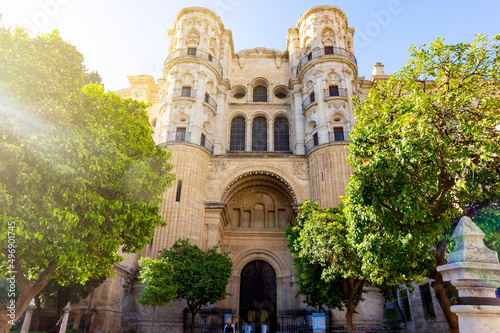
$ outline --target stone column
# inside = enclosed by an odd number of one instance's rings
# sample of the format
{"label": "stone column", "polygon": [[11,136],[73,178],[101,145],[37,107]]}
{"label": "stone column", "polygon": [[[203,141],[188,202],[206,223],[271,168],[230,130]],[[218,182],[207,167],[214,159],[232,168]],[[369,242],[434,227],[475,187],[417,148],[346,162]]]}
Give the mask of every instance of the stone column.
{"label": "stone column", "polygon": [[[303,155],[305,152],[304,146],[305,144],[305,135],[306,137],[305,129],[304,116],[302,112],[302,85],[298,84],[294,86],[293,97],[293,107],[295,127],[295,146],[294,153],[298,155]],[[292,144],[292,142],[289,143]]]}
{"label": "stone column", "polygon": [[268,139],[267,143],[268,147],[268,151],[274,151],[274,121],[273,119],[269,119],[267,120],[268,130]]}
{"label": "stone column", "polygon": [[247,119],[246,122],[246,138],[245,136],[246,143],[245,147],[246,147],[245,151],[252,151],[252,122],[254,122],[250,119]]}
{"label": "stone column", "polygon": [[483,239],[485,235],[483,231],[477,227],[469,217],[462,217],[457,226],[452,236],[455,241],[455,250],[447,256],[447,264],[436,268],[442,274],[444,281],[450,281],[457,288],[459,295],[458,299],[453,299],[451,309],[458,317],[460,333],[489,333],[498,332],[500,325],[500,300],[496,298],[495,290],[500,286],[500,265],[497,253],[487,248],[484,244]]}
{"label": "stone column", "polygon": [[23,323],[21,330],[21,333],[28,333],[33,312],[36,307],[34,299],[32,299],[26,311],[25,317]]}
{"label": "stone column", "polygon": [[59,333],[65,333],[66,331],[68,321],[70,313],[70,311],[73,309],[70,307],[70,303],[68,302],[66,306],[63,309],[64,312],[62,321]]}

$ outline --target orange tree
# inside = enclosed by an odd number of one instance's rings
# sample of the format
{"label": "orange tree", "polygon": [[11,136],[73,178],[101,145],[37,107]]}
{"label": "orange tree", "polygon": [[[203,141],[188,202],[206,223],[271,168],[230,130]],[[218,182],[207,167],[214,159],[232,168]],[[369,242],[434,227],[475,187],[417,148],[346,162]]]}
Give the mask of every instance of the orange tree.
{"label": "orange tree", "polygon": [[[436,296],[452,332],[458,332],[458,319],[451,311],[443,280],[435,268],[446,263],[447,237],[460,216],[469,214],[500,196],[500,34],[491,41],[481,35],[471,44],[446,45],[440,38],[435,43],[412,49],[409,63],[386,82],[380,83],[370,90],[365,101],[357,103],[356,112],[357,124],[350,136],[350,162],[355,170],[346,189],[347,197],[345,201],[351,234],[363,259],[363,266],[373,281],[383,281],[386,271],[398,272],[406,279],[426,277],[436,280],[433,284]],[[498,226],[490,226],[492,230],[498,230]]]}
{"label": "orange tree", "polygon": [[152,131],[148,123],[146,104],[129,99],[125,100],[113,93],[106,93],[101,85],[83,85],[90,80],[81,54],[70,44],[62,40],[57,32],[32,38],[23,30],[0,27],[0,231],[0,275],[6,278],[15,278],[19,291],[18,299],[11,298],[8,305],[0,308],[0,333],[6,333],[14,322],[21,316],[31,300],[52,279],[64,285],[77,281],[83,283],[91,277],[111,275],[114,263],[120,263],[119,248],[126,252],[139,250],[147,244],[155,227],[164,223],[157,213],[161,195],[174,179],[168,162],[169,155],[164,149],[156,146],[151,137]]}

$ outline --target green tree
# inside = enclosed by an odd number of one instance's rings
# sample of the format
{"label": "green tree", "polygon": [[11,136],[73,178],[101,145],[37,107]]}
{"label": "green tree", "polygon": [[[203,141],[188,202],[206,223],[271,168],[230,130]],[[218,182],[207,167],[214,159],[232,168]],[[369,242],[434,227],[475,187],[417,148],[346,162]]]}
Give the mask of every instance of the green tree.
{"label": "green tree", "polygon": [[[312,263],[312,259],[299,257],[297,252],[292,254],[294,255],[293,260],[293,266],[295,270],[295,279],[299,289],[298,293],[306,297],[305,302],[309,307],[317,308],[320,313],[324,305],[332,309],[340,307],[342,303],[339,294],[339,284],[325,282],[322,278],[323,270],[323,266],[317,263]],[[290,245],[295,241],[291,239],[289,245]]]}
{"label": "green tree", "polygon": [[500,258],[500,199],[495,199],[497,200],[493,200],[478,210],[470,213],[469,215],[478,226],[484,231],[486,235],[484,239],[485,245],[491,249],[497,251]]}
{"label": "green tree", "polygon": [[106,280],[106,277],[95,278],[91,277],[83,284],[76,282],[71,282],[65,285],[62,285],[54,279],[51,279],[38,295],[40,299],[41,308],[57,308],[57,316],[60,317],[63,313],[63,309],[67,303],[76,304],[82,299],[86,298],[91,292],[93,288],[96,288]]}
{"label": "green tree", "polygon": [[155,260],[146,257],[139,260],[139,265],[141,266],[140,279],[146,286],[140,295],[140,297],[137,301],[139,304],[153,307],[153,313],[151,333],[153,333],[154,329],[155,311],[157,306],[165,306],[171,303],[176,296],[177,288],[174,279],[174,267],[172,263],[163,258]]}
{"label": "green tree", "polygon": [[[319,265],[321,269],[310,274],[297,274],[296,277],[305,288],[302,288],[314,303],[321,302],[330,307],[341,309],[346,308],[346,320],[349,333],[354,332],[353,322],[352,318],[356,308],[362,300],[363,289],[368,280],[362,269],[362,262],[357,252],[356,247],[352,245],[348,237],[348,228],[345,217],[341,208],[335,208],[321,209],[318,203],[313,203],[307,200],[298,208],[300,212],[292,227],[286,227],[285,236],[289,241],[289,247],[294,257],[294,263],[298,260],[305,260],[306,264],[302,261],[302,271],[314,265]],[[315,280],[319,271],[321,281]],[[309,295],[319,290],[320,295]]]}
{"label": "green tree", "polygon": [[[6,232],[0,233],[1,272],[4,277],[15,276],[20,292],[16,305],[16,320],[21,316],[32,298],[39,293],[51,278],[64,285],[73,281],[84,282],[93,276],[110,276],[114,265],[122,260],[117,249],[127,252],[139,250],[148,243],[156,226],[165,224],[158,215],[158,206],[163,192],[172,182],[171,166],[167,163],[169,155],[163,148],[155,146],[147,119],[146,104],[129,99],[123,100],[113,93],[105,93],[101,85],[84,85],[87,75],[82,56],[73,46],[62,40],[57,32],[32,38],[22,29],[12,30],[0,26],[0,185],[0,229]],[[6,333],[11,325],[3,307],[0,311],[0,333]]]}
{"label": "green tree", "polygon": [[177,289],[176,300],[186,300],[191,316],[191,333],[194,332],[195,317],[201,307],[209,304],[213,304],[223,299],[228,295],[226,289],[232,270],[232,261],[229,257],[229,252],[218,253],[216,247],[210,249],[205,252],[195,245],[189,244],[188,240],[178,240],[170,250],[163,250],[160,256],[173,264],[174,270],[174,279]]}
{"label": "green tree", "polygon": [[358,101],[356,111],[357,124],[351,134],[350,161],[355,171],[347,187],[347,216],[353,227],[353,234],[365,266],[375,280],[382,280],[386,271],[398,272],[406,278],[427,277],[436,280],[433,284],[436,296],[452,332],[458,332],[458,319],[450,310],[450,305],[441,276],[435,267],[446,263],[447,236],[459,217],[475,210],[491,198],[498,198],[500,182],[500,100],[497,95],[500,90],[500,35],[491,41],[480,35],[472,44],[445,45],[442,38],[434,43],[411,49],[410,62],[386,82],[380,83],[370,90],[364,102]]}

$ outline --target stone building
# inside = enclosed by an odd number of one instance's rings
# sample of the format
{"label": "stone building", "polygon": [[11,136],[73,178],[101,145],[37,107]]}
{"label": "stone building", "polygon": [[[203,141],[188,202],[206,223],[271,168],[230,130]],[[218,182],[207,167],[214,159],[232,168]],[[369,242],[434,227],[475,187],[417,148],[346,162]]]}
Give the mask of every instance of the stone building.
{"label": "stone building", "polygon": [[[299,19],[295,27],[288,30],[286,51],[258,47],[235,52],[231,32],[214,12],[200,7],[185,8],[178,13],[172,29],[168,31],[169,49],[163,71],[163,78],[156,83],[151,76],[129,76],[131,87],[117,92],[120,96],[138,99],[152,104],[149,110],[150,123],[154,130],[154,141],[172,151],[171,162],[178,180],[165,192],[160,214],[169,224],[156,230],[152,242],[139,256],[157,257],[158,251],[170,247],[178,238],[186,238],[203,249],[215,246],[230,252],[234,267],[227,291],[233,295],[216,305],[221,308],[234,309],[241,329],[250,324],[266,324],[274,333],[278,314],[305,307],[297,291],[291,257],[283,234],[285,226],[293,220],[298,205],[307,199],[319,202],[323,208],[337,205],[352,171],[347,163],[349,134],[355,123],[350,98],[357,94],[363,98],[369,88],[378,81],[387,79],[382,64],[376,62],[370,80],[358,76],[358,69],[353,47],[354,28],[349,27],[344,11],[332,6],[319,6],[306,11]],[[115,269],[116,276],[107,280],[95,293],[93,301],[99,308],[96,330],[112,333],[123,331],[149,332],[152,312],[150,308],[138,307],[132,299],[137,298],[143,286],[135,279],[139,255],[126,255],[126,260]],[[374,288],[366,296],[355,317],[355,326],[373,331],[380,329],[385,300]],[[156,310],[156,332],[181,332],[183,303]],[[344,313],[334,312],[333,321],[341,326],[345,321]],[[253,307],[256,302],[263,305],[259,308]]]}

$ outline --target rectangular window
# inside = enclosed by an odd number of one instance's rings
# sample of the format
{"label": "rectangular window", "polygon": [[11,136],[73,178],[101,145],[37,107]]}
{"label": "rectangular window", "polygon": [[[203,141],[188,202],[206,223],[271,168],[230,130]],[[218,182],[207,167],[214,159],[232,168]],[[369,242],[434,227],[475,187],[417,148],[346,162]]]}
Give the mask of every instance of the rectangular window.
{"label": "rectangular window", "polygon": [[334,135],[335,141],[345,141],[344,138],[344,132],[343,127],[334,127]]}
{"label": "rectangular window", "polygon": [[209,103],[209,98],[210,98],[208,93],[205,93],[205,103]]}
{"label": "rectangular window", "polygon": [[182,180],[178,180],[177,184],[176,197],[175,201],[178,202],[180,202],[182,186]]}
{"label": "rectangular window", "polygon": [[314,146],[315,146],[319,145],[319,141],[318,134],[316,133],[314,134],[313,135],[313,140]]}
{"label": "rectangular window", "polygon": [[324,48],[325,54],[325,55],[332,54],[334,54],[333,46],[327,46]]}
{"label": "rectangular window", "polygon": [[329,88],[329,96],[339,96],[339,89],[337,85],[330,85]]}
{"label": "rectangular window", "polygon": [[188,48],[187,51],[187,55],[194,56],[196,56],[196,48]]}
{"label": "rectangular window", "polygon": [[184,127],[178,127],[176,130],[176,141],[185,141],[186,137],[186,128]]}
{"label": "rectangular window", "polygon": [[189,86],[184,86],[186,87],[182,87],[182,92],[181,96],[184,97],[191,97],[191,87]]}
{"label": "rectangular window", "polygon": [[315,102],[315,94],[313,91],[310,95],[310,101],[311,103]]}
{"label": "rectangular window", "polygon": [[200,145],[204,147],[205,147],[206,139],[206,138],[205,134],[201,134],[201,140]]}
{"label": "rectangular window", "polygon": [[208,60],[211,61],[212,61],[213,57],[211,54],[208,54]]}
{"label": "rectangular window", "polygon": [[428,284],[420,285],[419,287],[421,298],[424,315],[425,320],[436,318],[436,316],[433,304],[432,297],[429,284],[427,283]]}
{"label": "rectangular window", "polygon": [[312,52],[310,52],[307,56],[308,61],[312,60]]}

